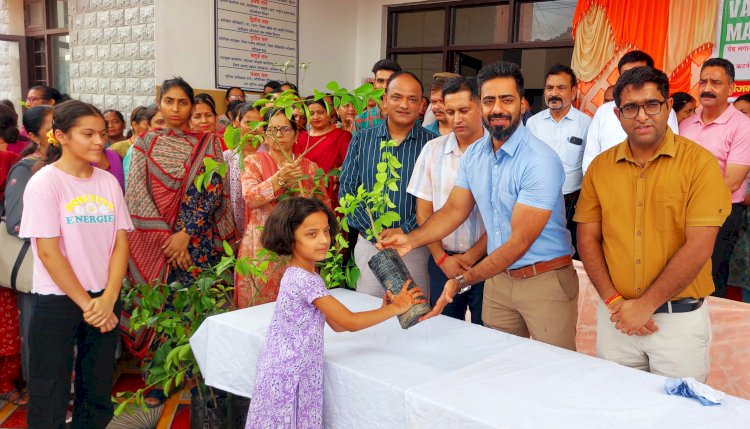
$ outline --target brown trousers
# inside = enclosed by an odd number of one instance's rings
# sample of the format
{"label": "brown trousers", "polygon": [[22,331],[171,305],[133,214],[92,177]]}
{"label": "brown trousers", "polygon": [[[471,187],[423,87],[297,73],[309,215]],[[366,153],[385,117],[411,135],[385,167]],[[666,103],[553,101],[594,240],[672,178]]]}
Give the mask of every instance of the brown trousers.
{"label": "brown trousers", "polygon": [[573,265],[564,267],[524,279],[517,279],[501,273],[485,281],[482,318],[485,325],[497,330],[524,337],[529,337],[542,342],[575,351],[575,340],[577,317],[577,301],[579,290],[578,277]]}

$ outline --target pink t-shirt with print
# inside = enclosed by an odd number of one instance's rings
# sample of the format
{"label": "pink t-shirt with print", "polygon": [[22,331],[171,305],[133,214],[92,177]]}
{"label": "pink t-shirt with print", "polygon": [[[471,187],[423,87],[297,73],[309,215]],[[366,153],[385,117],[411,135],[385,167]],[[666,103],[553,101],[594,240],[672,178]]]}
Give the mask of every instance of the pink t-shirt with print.
{"label": "pink t-shirt with print", "polygon": [[44,295],[66,295],[52,279],[38,256],[36,239],[60,237],[59,244],[62,254],[67,258],[84,289],[91,292],[100,292],[106,287],[110,259],[118,230],[132,231],[133,227],[119,183],[112,175],[95,167],[90,178],[76,178],[51,165],[43,168],[31,178],[24,192],[24,207],[19,235],[23,238],[30,238],[34,255],[33,282],[33,292]]}

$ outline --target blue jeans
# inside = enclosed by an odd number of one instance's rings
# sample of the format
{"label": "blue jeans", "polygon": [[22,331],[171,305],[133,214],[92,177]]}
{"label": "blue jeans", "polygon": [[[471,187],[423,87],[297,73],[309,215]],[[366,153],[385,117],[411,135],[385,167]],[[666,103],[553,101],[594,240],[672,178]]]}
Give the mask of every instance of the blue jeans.
{"label": "blue jeans", "polygon": [[[484,282],[480,282],[473,285],[470,290],[462,294],[455,296],[453,302],[447,305],[441,314],[465,321],[467,308],[471,311],[471,322],[476,324],[483,325],[482,320],[482,305],[484,286]],[[430,255],[428,259],[428,266],[430,301],[430,305],[434,306],[441,294],[448,279],[442,270]],[[451,256],[458,252],[446,252]]]}

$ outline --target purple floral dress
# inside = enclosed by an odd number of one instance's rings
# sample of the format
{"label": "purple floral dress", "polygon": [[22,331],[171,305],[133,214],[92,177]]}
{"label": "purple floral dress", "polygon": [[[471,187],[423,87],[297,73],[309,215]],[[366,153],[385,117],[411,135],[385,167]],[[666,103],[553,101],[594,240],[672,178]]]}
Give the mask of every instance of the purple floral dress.
{"label": "purple floral dress", "polygon": [[322,427],[323,394],[323,330],[325,317],[312,303],[315,299],[329,295],[321,276],[297,267],[288,267],[281,281],[280,290],[269,329],[258,359],[255,385],[245,429],[268,428],[293,428],[302,429]]}

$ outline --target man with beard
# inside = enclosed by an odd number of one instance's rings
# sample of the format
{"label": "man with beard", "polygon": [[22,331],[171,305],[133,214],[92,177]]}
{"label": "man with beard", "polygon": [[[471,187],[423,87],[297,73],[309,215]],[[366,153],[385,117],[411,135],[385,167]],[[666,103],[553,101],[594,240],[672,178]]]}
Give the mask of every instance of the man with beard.
{"label": "man with beard", "polygon": [[[580,192],[582,177],[582,161],[590,119],[587,115],[571,105],[577,95],[577,80],[572,68],[557,63],[548,71],[545,80],[544,95],[546,104],[549,108],[531,117],[526,123],[528,130],[552,148],[559,156],[563,164],[565,172],[565,181],[562,188],[565,205],[567,227],[571,234],[573,245],[576,249],[576,223],[572,220],[575,210],[575,206]],[[578,258],[576,253],[573,258]]]}
{"label": "man with beard", "polygon": [[[608,149],[617,145],[625,140],[627,136],[614,112],[615,106],[614,100],[601,105],[596,111],[589,127],[582,165],[582,170],[584,175],[592,160],[598,155]],[[625,54],[618,63],[618,70],[621,75],[633,68],[646,66],[654,67],[654,59],[643,51],[635,50]],[[672,111],[669,115],[668,125],[675,134],[679,134],[678,123],[676,113]]]}
{"label": "man with beard", "polygon": [[[399,173],[401,177],[396,189],[388,189],[388,196],[395,206],[391,209],[399,214],[400,219],[382,232],[380,238],[384,239],[393,234],[408,232],[417,227],[416,212],[416,197],[408,194],[407,189],[416,161],[424,145],[437,136],[423,128],[417,123],[422,94],[422,83],[412,72],[400,71],[391,75],[386,84],[383,105],[388,112],[388,117],[383,124],[362,130],[352,138],[345,158],[340,177],[339,199],[348,195],[356,195],[360,186],[372,191],[377,181],[378,163],[382,161],[381,142],[395,139],[399,145],[387,149],[402,165]],[[355,289],[359,292],[382,298],[384,292],[367,263],[377,252],[375,245],[360,235],[353,250],[354,259],[361,272]],[[417,286],[423,287],[427,286],[427,260],[429,253],[426,248],[421,247],[403,259]],[[359,206],[347,218],[350,229],[362,232],[371,228],[370,219],[365,207]]]}
{"label": "man with beard", "polygon": [[426,129],[440,136],[446,135],[452,131],[452,125],[450,120],[446,115],[444,102],[442,92],[444,84],[444,80],[437,80],[430,85],[430,108],[435,118],[435,122],[429,125],[425,126]]}
{"label": "man with beard", "polygon": [[735,71],[733,65],[728,59],[712,58],[703,63],[698,84],[699,88],[700,107],[695,114],[683,120],[680,126],[681,134],[706,148],[715,156],[724,175],[724,182],[732,194],[732,207],[731,212],[720,230],[715,242],[712,258],[712,275],[715,287],[714,296],[726,297],[726,286],[729,274],[729,262],[740,233],[745,207],[743,203],[750,170],[750,119],[739,111],[727,100],[733,92]]}
{"label": "man with beard", "polygon": [[521,123],[521,100],[524,94],[524,80],[519,66],[509,62],[499,62],[482,67],[477,77],[480,85],[483,122],[490,135],[474,143],[462,157],[455,185],[443,207],[437,211],[422,225],[407,235],[395,234],[383,241],[384,246],[391,247],[404,254],[415,248],[441,240],[465,221],[477,204],[487,232],[487,257],[460,275],[448,280],[434,308],[423,320],[439,314],[447,304],[452,302],[456,294],[471,290],[471,285],[485,280],[482,316],[485,325],[495,329],[574,350],[577,313],[578,277],[572,265],[570,233],[565,226],[564,204],[561,191],[565,176],[561,160],[551,148],[528,132]]}

